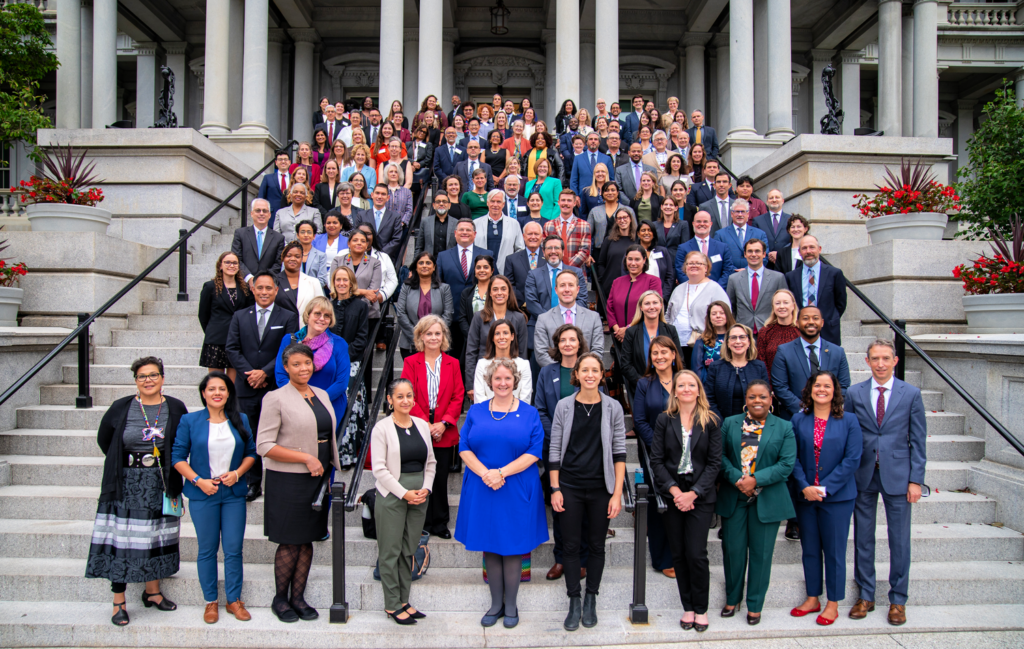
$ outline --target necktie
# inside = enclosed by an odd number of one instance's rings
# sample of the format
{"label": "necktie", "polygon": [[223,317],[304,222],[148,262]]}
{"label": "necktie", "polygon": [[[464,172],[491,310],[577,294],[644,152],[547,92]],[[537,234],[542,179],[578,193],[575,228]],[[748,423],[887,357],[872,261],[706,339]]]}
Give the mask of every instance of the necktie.
{"label": "necktie", "polygon": [[449,145],[449,154],[451,159],[454,160],[455,153],[454,150],[454,146]]}
{"label": "necktie", "polygon": [[375,218],[376,228],[379,233],[383,213],[379,209],[374,211]]}
{"label": "necktie", "polygon": [[257,248],[258,258],[262,256],[262,251],[264,236],[264,231],[260,229],[257,233]]}
{"label": "necktie", "polygon": [[569,324],[572,325],[573,323],[573,315],[571,310],[566,310],[564,315],[565,317],[565,324]]}
{"label": "necktie", "polygon": [[809,286],[806,306],[816,306],[816,290],[815,279],[813,271],[809,271],[808,287]]}
{"label": "necktie", "polygon": [[328,142],[333,142],[333,123],[328,123]]}
{"label": "necktie", "polygon": [[371,130],[371,140],[376,143],[377,137],[377,128],[375,125]]}
{"label": "necktie", "polygon": [[278,172],[280,173],[281,187],[282,195],[286,194],[287,190],[286,174]]}
{"label": "necktie", "polygon": [[521,146],[520,139],[516,137],[515,142],[515,155],[517,158],[520,157],[521,153]]}
{"label": "necktie", "polygon": [[[758,274],[753,272],[751,290],[751,303],[752,311],[756,312],[758,298],[759,296],[759,287]],[[753,334],[757,335],[757,329],[756,320],[754,320]]]}
{"label": "necktie", "polygon": [[590,154],[590,165],[592,169],[596,164],[596,155],[593,151]]}
{"label": "necktie", "polygon": [[563,260],[565,260],[569,253],[569,248],[567,238],[567,222],[565,219],[561,219],[561,238],[563,242],[564,246]]}
{"label": "necktie", "polygon": [[744,243],[744,229],[743,227],[739,227],[737,228],[736,228],[738,240],[742,243]]}
{"label": "necktie", "polygon": [[516,212],[515,201],[511,200],[508,203],[508,216],[515,218]]}
{"label": "necktie", "polygon": [[772,214],[773,231],[777,234],[779,223],[779,214],[775,213]]}
{"label": "necktie", "polygon": [[815,346],[813,345],[808,347],[808,357],[810,365],[811,371],[813,373],[818,371],[820,367],[819,360],[817,355]]}
{"label": "necktie", "polygon": [[551,271],[551,307],[553,308],[558,305],[558,299],[556,291],[556,280],[559,268],[552,268]]}
{"label": "necktie", "polygon": [[707,239],[702,239],[700,242],[700,246],[702,254],[706,256],[707,254]]}
{"label": "necktie", "polygon": [[879,393],[876,405],[876,420],[879,427],[881,427],[885,412],[885,404],[884,393],[886,389],[885,387],[878,387],[877,389]]}
{"label": "necktie", "polygon": [[468,279],[469,272],[468,267],[467,250],[463,248],[461,258],[461,265],[464,278]]}
{"label": "necktie", "polygon": [[720,212],[720,219],[721,227],[727,227],[728,221],[729,220],[728,213],[728,200],[719,200]]}
{"label": "necktie", "polygon": [[701,136],[702,134],[702,128],[696,128],[695,131],[695,143],[697,144],[701,144],[702,140]]}
{"label": "necktie", "polygon": [[535,252],[530,254],[530,266],[531,270],[535,269],[537,264],[537,254],[539,254]]}
{"label": "necktie", "polygon": [[258,335],[260,339],[262,339],[266,325],[266,319],[267,309],[259,309],[258,330]]}
{"label": "necktie", "polygon": [[477,163],[475,161],[471,161],[469,165],[469,176],[471,180],[473,175],[473,174],[475,170],[476,166]]}

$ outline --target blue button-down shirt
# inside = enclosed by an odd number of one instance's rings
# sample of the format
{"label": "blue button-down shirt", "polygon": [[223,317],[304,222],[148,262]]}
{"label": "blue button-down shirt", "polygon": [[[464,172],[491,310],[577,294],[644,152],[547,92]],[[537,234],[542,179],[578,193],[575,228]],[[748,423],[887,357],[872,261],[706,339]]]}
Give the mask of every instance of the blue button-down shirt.
{"label": "blue button-down shirt", "polygon": [[814,299],[813,304],[818,305],[818,294],[820,286],[820,272],[821,262],[820,261],[813,266],[804,265],[804,271],[802,274],[802,285],[803,301],[802,306],[809,305],[808,296],[812,294],[809,280],[812,275],[814,279],[813,295]]}

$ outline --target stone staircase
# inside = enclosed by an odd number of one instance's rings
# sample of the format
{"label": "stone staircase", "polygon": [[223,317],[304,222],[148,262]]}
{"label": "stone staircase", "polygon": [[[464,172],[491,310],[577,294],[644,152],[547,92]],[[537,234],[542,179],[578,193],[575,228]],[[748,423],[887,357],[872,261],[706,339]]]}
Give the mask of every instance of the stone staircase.
{"label": "stone staircase", "polygon": [[[633,517],[624,512],[614,519],[599,607],[599,627],[566,635],[560,625],[567,604],[563,582],[546,582],[544,575],[553,562],[551,540],[533,552],[533,579],[520,590],[521,624],[516,630],[482,629],[477,621],[490,600],[480,570],[481,557],[453,540],[432,539],[430,572],[413,586],[413,603],[431,615],[414,629],[401,628],[384,619],[381,588],[371,575],[377,554],[375,541],[363,538],[357,512],[346,516],[347,601],[353,612],[348,626],[327,626],[327,611],[332,601],[331,543],[317,543],[306,599],[322,613],[319,622],[282,625],[268,611],[274,591],[273,546],[262,534],[263,498],[249,504],[244,548],[245,578],[242,597],[255,615],[246,626],[224,615],[215,627],[201,623],[203,600],[196,572],[197,539],[187,512],[181,527],[181,571],[162,583],[163,592],[180,606],[170,615],[139,607],[141,584],[128,587],[130,626],[120,630],[109,623],[111,597],[107,583],[83,578],[103,465],[94,434],[107,405],[134,390],[129,364],[140,356],[155,355],[165,360],[165,393],[183,400],[192,410],[201,407],[196,386],[206,371],[196,366],[202,339],[196,316],[199,287],[209,278],[217,255],[230,246],[230,235],[220,234],[191,255],[188,285],[190,302],[177,302],[176,276],[120,330],[113,330],[111,347],[95,347],[92,371],[93,409],[75,410],[76,366],[64,366],[63,383],[41,387],[38,405],[18,408],[16,429],[0,433],[0,646],[290,647],[295,646],[541,646],[672,642],[690,638],[675,624],[681,611],[674,582],[648,569],[647,604],[651,610],[651,625],[633,628],[625,618],[632,592]],[[984,440],[965,435],[963,414],[944,412],[942,392],[926,391],[929,461],[925,480],[933,492],[914,508],[912,552],[914,557],[908,625],[895,629],[886,625],[884,612],[888,553],[884,514],[880,506],[878,536],[879,611],[857,624],[844,618],[827,630],[787,615],[805,596],[800,546],[779,533],[764,622],[749,628],[740,617],[723,621],[715,612],[725,602],[721,544],[715,529],[709,533],[712,617],[706,640],[923,631],[1024,629],[1024,535],[998,525],[994,497],[967,492],[969,468],[984,456]],[[849,323],[843,323],[853,382],[869,378],[863,351],[871,338]],[[458,515],[462,476],[452,475],[448,484],[453,517]],[[851,564],[843,615],[856,597]],[[635,441],[629,441],[628,469],[637,468]],[[383,358],[378,352],[374,365],[375,380],[380,375]],[[908,372],[907,381],[920,385],[920,372]],[[368,472],[358,489],[364,491],[373,485]],[[853,561],[852,537],[846,557]]]}

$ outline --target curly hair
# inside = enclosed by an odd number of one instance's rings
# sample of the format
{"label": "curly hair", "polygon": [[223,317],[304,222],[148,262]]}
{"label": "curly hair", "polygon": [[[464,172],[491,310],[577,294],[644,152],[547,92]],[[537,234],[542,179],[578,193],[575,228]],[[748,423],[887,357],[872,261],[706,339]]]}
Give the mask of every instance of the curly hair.
{"label": "curly hair", "polygon": [[[222,262],[227,255],[234,255],[238,261],[238,255],[230,251],[226,251],[220,254],[215,265],[215,273],[214,280],[215,294],[220,296],[224,287],[222,267]],[[239,271],[236,271],[235,276],[236,286],[241,290],[244,295],[249,295],[249,290],[247,282],[243,281],[240,274],[241,266],[239,262]]]}
{"label": "curly hair", "polygon": [[832,372],[820,369],[811,374],[801,394],[801,411],[807,414],[813,413],[815,405],[812,396],[813,388],[818,377],[822,376],[826,376],[831,380],[833,388],[833,395],[830,407],[830,415],[837,419],[842,419],[844,412],[844,399],[838,379]]}
{"label": "curly hair", "polygon": [[522,377],[514,360],[506,358],[491,360],[484,374],[485,384],[492,387],[493,377],[497,370],[503,367],[509,370],[513,377],[513,390],[517,390]]}

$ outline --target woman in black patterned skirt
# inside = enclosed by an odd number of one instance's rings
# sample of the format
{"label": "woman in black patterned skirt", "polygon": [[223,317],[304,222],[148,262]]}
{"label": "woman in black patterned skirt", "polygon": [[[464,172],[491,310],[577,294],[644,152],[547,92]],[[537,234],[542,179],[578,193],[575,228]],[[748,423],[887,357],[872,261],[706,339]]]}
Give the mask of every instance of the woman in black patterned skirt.
{"label": "woman in black patterned skirt", "polygon": [[210,372],[225,371],[233,382],[236,377],[235,369],[231,367],[225,352],[226,341],[230,322],[235,312],[254,305],[254,298],[248,286],[241,276],[238,256],[229,251],[221,254],[216,263],[215,277],[203,285],[200,296],[198,316],[205,335],[199,365],[208,368]]}
{"label": "woman in black patterned skirt", "polygon": [[164,493],[180,502],[182,478],[171,466],[170,458],[178,422],[188,411],[183,401],[161,395],[164,378],[163,362],[154,356],[135,360],[131,368],[135,378],[137,394],[116,400],[106,412],[99,426],[97,441],[105,456],[101,489],[85,576],[111,580],[114,599],[113,623],[121,627],[129,623],[125,599],[126,583],[146,582],[142,602],[148,608],[154,605],[161,611],[175,610],[177,606],[160,593],[159,580],[175,574],[179,568],[179,517],[163,513]]}

